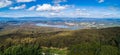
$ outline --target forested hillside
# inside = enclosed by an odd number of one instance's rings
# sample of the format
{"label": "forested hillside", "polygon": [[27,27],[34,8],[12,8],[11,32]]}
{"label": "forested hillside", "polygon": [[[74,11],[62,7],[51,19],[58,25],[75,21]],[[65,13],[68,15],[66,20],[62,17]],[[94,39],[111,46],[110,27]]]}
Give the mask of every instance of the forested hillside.
{"label": "forested hillside", "polygon": [[[107,28],[99,29],[90,29],[74,30],[56,30],[58,31],[52,29],[48,29],[44,28],[44,30],[41,28],[27,28],[23,27],[21,28],[17,28],[6,30],[0,32],[0,54],[3,55],[44,55],[44,54],[48,55],[52,55],[56,54],[61,55],[120,55],[120,27]],[[52,30],[54,31],[51,31]]]}

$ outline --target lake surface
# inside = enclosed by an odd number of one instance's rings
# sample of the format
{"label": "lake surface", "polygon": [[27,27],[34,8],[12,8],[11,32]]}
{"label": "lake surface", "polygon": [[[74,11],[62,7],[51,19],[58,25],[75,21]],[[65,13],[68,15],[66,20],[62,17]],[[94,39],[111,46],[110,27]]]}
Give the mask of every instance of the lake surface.
{"label": "lake surface", "polygon": [[51,27],[62,28],[69,28],[69,26],[61,25],[51,25],[47,24],[39,23],[35,25],[45,27]]}

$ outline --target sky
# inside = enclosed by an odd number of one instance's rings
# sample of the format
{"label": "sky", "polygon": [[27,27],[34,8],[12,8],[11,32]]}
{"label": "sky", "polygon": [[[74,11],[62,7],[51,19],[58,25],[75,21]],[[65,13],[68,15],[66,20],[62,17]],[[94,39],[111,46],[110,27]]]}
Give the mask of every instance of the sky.
{"label": "sky", "polygon": [[65,17],[76,18],[80,17],[89,18],[120,18],[120,0],[0,0],[0,17]]}

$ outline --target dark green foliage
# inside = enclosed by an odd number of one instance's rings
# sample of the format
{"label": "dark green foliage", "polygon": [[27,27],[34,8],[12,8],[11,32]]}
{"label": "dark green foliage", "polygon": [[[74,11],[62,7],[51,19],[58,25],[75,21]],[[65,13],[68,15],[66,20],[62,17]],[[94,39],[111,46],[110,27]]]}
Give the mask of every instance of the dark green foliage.
{"label": "dark green foliage", "polygon": [[92,44],[88,43],[84,43],[82,44],[74,45],[68,48],[69,52],[68,55],[98,55],[98,54],[100,50],[100,45],[98,44]]}
{"label": "dark green foliage", "polygon": [[118,55],[119,52],[117,47],[115,47],[108,45],[100,45],[102,46],[94,44],[85,43],[83,44],[75,45],[71,47],[69,47],[68,51],[69,49],[69,51],[68,55]]}
{"label": "dark green foliage", "polygon": [[41,55],[41,51],[40,46],[36,45],[32,46],[34,45],[31,46],[31,45],[26,46],[22,45],[16,45],[18,46],[13,46],[6,49],[5,49],[3,54],[6,55]]}
{"label": "dark green foliage", "polygon": [[119,52],[117,47],[115,47],[108,45],[103,46],[105,45],[101,46],[101,52],[100,50],[99,55],[118,55]]}

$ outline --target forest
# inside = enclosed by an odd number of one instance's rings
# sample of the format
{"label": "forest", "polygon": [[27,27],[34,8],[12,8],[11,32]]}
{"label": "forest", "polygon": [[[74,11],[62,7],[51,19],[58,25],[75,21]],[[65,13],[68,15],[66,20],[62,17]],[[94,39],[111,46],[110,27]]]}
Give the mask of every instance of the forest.
{"label": "forest", "polygon": [[0,33],[0,55],[120,55],[120,27],[114,27],[98,29],[88,29],[72,30],[60,30],[58,29],[56,30],[44,28],[38,28],[26,27],[22,27],[20,28],[16,28],[1,30]]}

